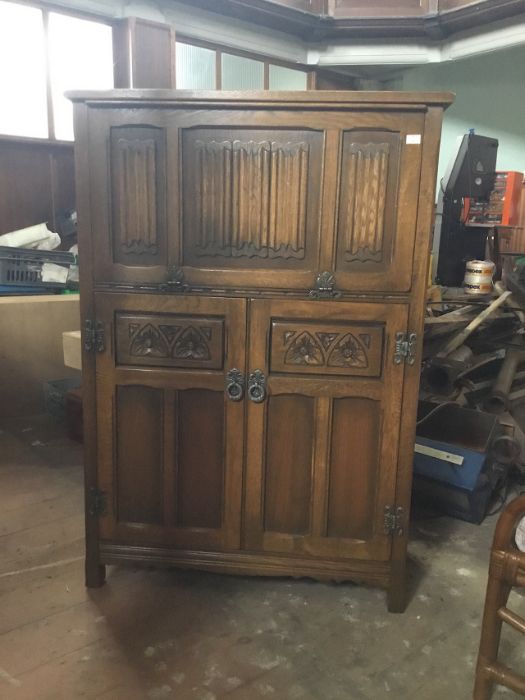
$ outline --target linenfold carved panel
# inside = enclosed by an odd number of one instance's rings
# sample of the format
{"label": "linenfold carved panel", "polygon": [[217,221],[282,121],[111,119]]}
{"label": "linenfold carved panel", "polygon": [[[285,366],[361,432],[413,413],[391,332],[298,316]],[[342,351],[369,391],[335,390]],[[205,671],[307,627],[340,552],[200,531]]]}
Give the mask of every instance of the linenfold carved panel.
{"label": "linenfold carved panel", "polygon": [[111,131],[111,156],[113,247],[114,260],[128,265],[142,265],[161,264],[165,249],[165,143],[163,130],[155,127],[114,127]]}
{"label": "linenfold carved panel", "polygon": [[263,261],[304,261],[307,253],[309,190],[320,185],[311,183],[312,140],[314,135],[303,132],[253,132],[231,133],[209,131],[188,137],[185,144],[184,161],[189,166],[188,170],[183,169],[185,192],[185,245],[196,262],[206,257]]}
{"label": "linenfold carved panel", "polygon": [[396,216],[396,204],[398,184],[399,154],[399,134],[387,132],[369,131],[345,132],[343,139],[343,149],[338,229],[339,251],[342,261],[349,263],[365,263],[374,267],[380,267],[390,261]]}
{"label": "linenfold carved panel", "polygon": [[117,363],[124,365],[142,365],[176,367],[199,367],[211,369],[221,369],[223,365],[224,328],[222,319],[214,318],[179,316],[167,314],[151,314],[145,315],[121,313],[117,312],[116,317],[116,349]]}
{"label": "linenfold carved panel", "polygon": [[271,371],[316,374],[353,374],[369,376],[380,376],[382,363],[384,328],[383,323],[365,324],[342,322],[329,323],[275,320],[272,322],[271,347]]}

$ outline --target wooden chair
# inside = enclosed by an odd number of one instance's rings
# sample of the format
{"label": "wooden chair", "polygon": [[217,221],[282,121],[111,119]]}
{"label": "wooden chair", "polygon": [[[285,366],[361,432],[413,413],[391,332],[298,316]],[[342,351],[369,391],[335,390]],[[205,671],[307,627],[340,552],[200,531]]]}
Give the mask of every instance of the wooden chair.
{"label": "wooden chair", "polygon": [[525,696],[525,678],[498,661],[498,652],[503,621],[525,635],[525,619],[506,608],[509,595],[513,586],[525,587],[525,554],[520,552],[515,545],[515,531],[520,520],[525,514],[525,496],[520,496],[511,502],[502,513],[497,524],[492,547],[486,596],[473,700],[490,700],[494,684],[499,684]]}

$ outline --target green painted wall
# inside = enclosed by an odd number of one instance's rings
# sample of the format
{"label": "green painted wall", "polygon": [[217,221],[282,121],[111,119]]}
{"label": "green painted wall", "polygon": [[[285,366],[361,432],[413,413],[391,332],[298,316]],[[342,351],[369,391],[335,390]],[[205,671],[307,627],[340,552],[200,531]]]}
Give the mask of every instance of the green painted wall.
{"label": "green painted wall", "polygon": [[449,90],[457,94],[455,103],[445,112],[439,168],[439,177],[443,176],[449,160],[455,152],[456,138],[474,127],[478,134],[497,138],[499,142],[497,167],[501,170],[512,170],[525,171],[525,45],[514,48],[491,53],[473,58],[439,64],[429,64],[406,71],[397,86],[404,90]]}

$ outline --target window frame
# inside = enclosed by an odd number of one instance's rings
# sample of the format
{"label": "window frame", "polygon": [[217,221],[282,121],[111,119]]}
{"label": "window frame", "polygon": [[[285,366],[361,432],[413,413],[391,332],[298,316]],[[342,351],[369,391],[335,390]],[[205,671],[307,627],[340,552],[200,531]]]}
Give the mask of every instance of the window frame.
{"label": "window frame", "polygon": [[50,64],[49,39],[49,13],[57,13],[76,18],[97,22],[109,26],[112,30],[114,26],[114,19],[98,13],[68,8],[54,3],[42,2],[35,0],[4,0],[14,5],[21,5],[38,9],[42,12],[42,16],[45,52],[46,100],[46,105],[48,125],[48,137],[42,137],[14,135],[0,133],[0,141],[27,143],[45,143],[74,146],[74,141],[57,139],[55,135],[55,129]]}
{"label": "window frame", "polygon": [[[46,143],[73,146],[73,141],[57,139],[55,133],[50,66],[49,41],[49,13],[54,12],[72,17],[93,21],[107,25],[113,30],[116,24],[116,19],[97,12],[65,7],[55,3],[36,0],[5,0],[13,4],[32,7],[41,10],[44,30],[44,42],[46,54],[45,66],[46,82],[46,103],[48,123],[48,137],[25,136],[4,134],[0,133],[0,141],[28,143],[34,142],[39,144]],[[306,90],[315,89],[316,70],[306,64],[287,61],[265,54],[232,48],[224,44],[198,39],[185,34],[179,34],[175,29],[174,43],[179,42],[209,49],[215,52],[215,90],[222,90],[221,53],[226,53],[263,62],[263,90],[269,90],[269,65],[275,65],[299,71],[306,73]]]}
{"label": "window frame", "polygon": [[222,54],[225,53],[234,55],[263,62],[263,73],[264,77],[263,86],[263,90],[269,90],[269,66],[272,65],[288,68],[306,73],[306,90],[315,89],[315,71],[312,67],[305,64],[292,62],[272,57],[267,54],[246,51],[241,49],[231,48],[226,45],[194,38],[187,35],[175,32],[175,41],[211,50],[215,52],[215,90],[222,90]]}

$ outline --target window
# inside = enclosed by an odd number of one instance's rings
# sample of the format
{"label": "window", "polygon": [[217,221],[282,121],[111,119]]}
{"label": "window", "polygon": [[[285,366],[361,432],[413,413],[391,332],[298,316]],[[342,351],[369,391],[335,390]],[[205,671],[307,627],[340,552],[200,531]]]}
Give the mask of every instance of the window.
{"label": "window", "polygon": [[269,69],[269,90],[307,90],[307,76],[305,72],[300,70],[292,69],[286,67],[270,64]]}
{"label": "window", "polygon": [[65,13],[51,12],[46,9],[0,0],[0,92],[3,98],[0,113],[0,133],[4,135],[73,140],[72,104],[63,95],[66,90],[77,89],[104,89],[113,87],[112,29],[108,23],[82,19]]}
{"label": "window", "polygon": [[46,97],[46,66],[43,20],[41,9],[1,1],[0,6],[0,93],[2,97],[2,106],[0,110],[0,133],[13,135],[46,138],[48,134],[48,123]]}
{"label": "window", "polygon": [[264,89],[264,62],[226,53],[222,53],[222,89],[227,90],[241,90]]}
{"label": "window", "polygon": [[176,42],[176,84],[179,89],[215,89],[216,83],[215,53],[213,50],[180,42]]}
{"label": "window", "polygon": [[266,89],[277,90],[307,90],[308,73],[306,68],[294,68],[275,64],[267,58],[235,53],[222,47],[211,44],[193,44],[189,38],[176,41],[176,86],[180,89],[203,89],[244,90]]}
{"label": "window", "polygon": [[75,89],[111,89],[113,85],[112,31],[110,26],[103,24],[53,12],[50,12],[48,23],[49,58],[55,138],[65,140],[73,140],[73,115],[72,104],[64,95],[65,91]]}

